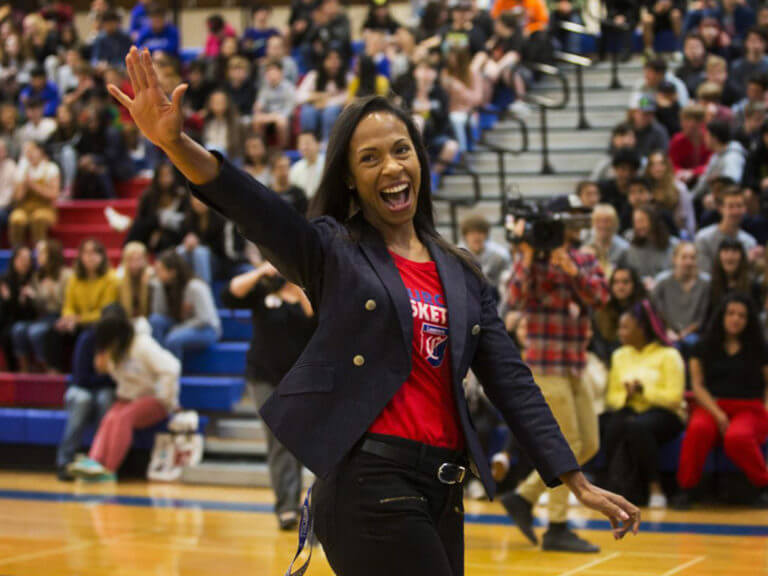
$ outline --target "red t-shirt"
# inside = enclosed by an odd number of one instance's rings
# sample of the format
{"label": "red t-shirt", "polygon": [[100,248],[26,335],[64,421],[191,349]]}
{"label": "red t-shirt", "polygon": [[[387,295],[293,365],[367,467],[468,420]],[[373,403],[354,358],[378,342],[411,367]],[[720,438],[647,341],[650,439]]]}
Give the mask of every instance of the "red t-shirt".
{"label": "red t-shirt", "polygon": [[423,263],[411,261],[390,252],[410,297],[413,320],[412,369],[408,378],[371,426],[369,432],[401,437],[430,445],[458,450],[462,448],[464,441],[459,422],[451,381],[451,359],[449,350],[447,309],[441,281],[434,262]]}

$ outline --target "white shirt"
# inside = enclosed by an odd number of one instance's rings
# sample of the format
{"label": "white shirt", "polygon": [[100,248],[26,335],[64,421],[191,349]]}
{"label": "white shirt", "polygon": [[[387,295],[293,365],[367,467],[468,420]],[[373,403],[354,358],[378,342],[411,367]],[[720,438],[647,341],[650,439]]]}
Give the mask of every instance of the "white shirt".
{"label": "white shirt", "polygon": [[314,164],[310,165],[304,157],[294,164],[291,168],[289,176],[290,183],[303,189],[308,198],[312,198],[315,194],[319,186],[323,173],[325,158],[323,154],[319,154]]}
{"label": "white shirt", "polygon": [[52,118],[44,117],[39,124],[35,125],[30,122],[25,123],[19,130],[18,134],[19,140],[23,144],[29,141],[34,141],[42,143],[47,141],[51,134],[56,130],[57,126],[56,121]]}
{"label": "white shirt", "polygon": [[0,165],[0,208],[7,208],[10,204],[13,198],[14,189],[17,182],[16,175],[17,167],[15,162],[13,159],[7,158]]}

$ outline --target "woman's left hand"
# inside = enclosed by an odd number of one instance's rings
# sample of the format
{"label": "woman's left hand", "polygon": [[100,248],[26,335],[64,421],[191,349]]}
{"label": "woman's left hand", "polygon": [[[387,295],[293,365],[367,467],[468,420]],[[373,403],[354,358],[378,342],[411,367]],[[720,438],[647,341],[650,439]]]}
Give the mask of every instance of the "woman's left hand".
{"label": "woman's left hand", "polygon": [[640,524],[640,509],[621,496],[598,487],[589,482],[580,470],[561,477],[580,502],[586,507],[601,513],[609,519],[615,539],[622,539],[629,531],[637,535]]}

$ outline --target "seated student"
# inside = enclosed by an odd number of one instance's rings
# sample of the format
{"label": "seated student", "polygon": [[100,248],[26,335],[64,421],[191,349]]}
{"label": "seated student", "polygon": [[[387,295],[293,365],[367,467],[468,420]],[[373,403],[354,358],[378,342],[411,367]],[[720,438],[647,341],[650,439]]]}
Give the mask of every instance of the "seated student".
{"label": "seated student", "polygon": [[630,244],[618,234],[619,226],[619,220],[615,208],[609,204],[601,204],[595,206],[592,211],[591,218],[592,225],[584,240],[584,248],[593,251],[605,275],[610,277],[614,268]]}
{"label": "seated student", "polygon": [[63,249],[60,241],[53,238],[37,243],[36,252],[37,268],[33,274],[30,295],[34,302],[37,313],[35,319],[28,322],[17,322],[13,329],[13,344],[20,371],[27,373],[35,360],[38,367],[45,369],[51,369],[51,355],[48,342],[49,335],[61,313],[64,301],[66,287],[72,272],[64,263]]}
{"label": "seated student", "polygon": [[428,58],[421,58],[404,81],[405,85],[398,92],[402,98],[402,105],[413,114],[416,124],[422,127],[422,137],[426,145],[433,163],[433,170],[438,174],[442,174],[448,165],[455,161],[459,150],[459,145],[449,115],[449,101],[447,93],[437,80],[438,72],[430,64]]}
{"label": "seated student", "polygon": [[350,78],[348,86],[348,101],[367,96],[376,95],[387,97],[390,91],[390,86],[389,79],[378,71],[375,59],[366,54],[362,54],[356,60],[354,66],[354,75]]}
{"label": "seated student", "polygon": [[668,150],[669,135],[664,127],[658,121],[655,115],[657,108],[655,99],[644,94],[639,94],[634,97],[629,107],[629,115],[630,123],[635,133],[637,142],[636,151],[644,159],[653,149]]}
{"label": "seated student", "polygon": [[258,97],[254,105],[252,119],[253,127],[257,134],[263,137],[271,132],[275,134],[277,140],[276,144],[278,148],[285,148],[289,142],[289,133],[294,107],[294,98],[295,88],[283,77],[282,62],[278,60],[271,60],[266,63],[265,77],[258,94]]}
{"label": "seated student", "polygon": [[625,122],[621,122],[612,128],[609,148],[606,154],[595,166],[589,176],[589,180],[600,182],[606,181],[615,177],[612,164],[615,153],[620,149],[634,150],[636,146],[636,139],[634,131],[629,123]]}
{"label": "seated student", "polygon": [[713,120],[707,124],[705,135],[707,148],[713,152],[706,166],[692,191],[696,199],[703,200],[706,195],[711,194],[710,185],[714,179],[725,177],[729,178],[735,183],[741,182],[746,161],[746,151],[740,143],[733,139],[733,131],[729,122],[722,120]]}
{"label": "seated student", "polygon": [[698,271],[695,245],[691,242],[680,242],[675,248],[673,254],[673,269],[662,272],[657,278],[651,297],[652,302],[666,324],[668,338],[672,343],[685,342],[694,343],[697,334],[704,326],[709,302],[710,284],[708,277]]}
{"label": "seated student", "polygon": [[646,60],[643,67],[643,77],[635,83],[630,99],[630,106],[644,96],[649,98],[655,101],[659,91],[665,82],[672,84],[677,95],[677,101],[682,107],[688,103],[688,93],[684,83],[678,78],[667,71],[667,64],[663,57],[651,57]]}
{"label": "seated student", "polygon": [[761,291],[758,283],[753,277],[750,269],[746,252],[743,245],[737,240],[726,237],[720,244],[717,250],[714,264],[711,273],[709,301],[705,325],[708,324],[721,302],[728,293],[738,292],[752,298],[754,303],[761,302]]}
{"label": "seated student", "polygon": [[26,87],[22,89],[19,95],[19,109],[22,114],[25,114],[24,110],[26,102],[31,99],[39,99],[43,104],[43,109],[45,117],[54,117],[59,103],[59,91],[55,83],[47,81],[46,72],[42,65],[32,69],[29,75],[29,83]]}
{"label": "seated student", "polygon": [[653,203],[671,216],[674,227],[688,238],[693,238],[696,228],[696,222],[692,196],[685,184],[676,179],[673,166],[669,156],[662,151],[654,151],[649,155],[645,171],[645,176],[650,186]]}
{"label": "seated student", "polygon": [[680,117],[681,106],[674,86],[671,82],[664,81],[660,85],[656,95],[656,117],[659,122],[665,129],[671,138],[681,130]]}
{"label": "seated student", "polygon": [[636,269],[641,278],[647,290],[652,290],[655,278],[659,273],[671,267],[672,261],[672,255],[677,239],[670,235],[669,229],[658,210],[654,206],[646,204],[635,208],[632,213],[632,229],[628,230],[625,236],[630,242],[630,246],[620,260],[620,264]]}
{"label": "seated student", "polygon": [[297,148],[302,158],[294,163],[291,167],[289,175],[290,183],[304,190],[309,199],[314,197],[321,180],[324,168],[325,160],[325,155],[320,150],[319,142],[313,132],[301,132],[298,136]]}
{"label": "seated student", "polygon": [[752,484],[761,490],[757,504],[761,508],[768,507],[768,473],[762,447],[768,437],[768,413],[765,406],[766,385],[768,381],[768,359],[762,334],[753,304],[745,295],[735,293],[727,296],[720,304],[713,319],[694,352],[689,364],[693,392],[697,402],[690,417],[681,449],[676,479],[681,490],[672,498],[671,507],[686,510],[692,503],[692,490],[699,484],[708,455],[717,443],[722,442],[727,456],[745,473]]}
{"label": "seated student", "polygon": [[762,74],[754,74],[747,79],[745,97],[731,107],[737,137],[747,149],[751,149],[750,142],[742,139],[745,132],[749,132],[745,126],[747,119],[747,112],[749,109],[762,111],[764,113],[756,124],[760,126],[764,117],[766,102],[766,93],[768,93],[768,73]]}
{"label": "seated student", "polygon": [[206,19],[207,30],[208,32],[205,43],[204,54],[206,58],[215,58],[219,56],[222,42],[225,38],[231,38],[236,37],[237,33],[232,25],[225,21],[221,14],[213,14]]}
{"label": "seated student", "polygon": [[0,342],[7,366],[10,371],[16,371],[19,367],[13,344],[12,334],[15,327],[28,324],[36,319],[37,313],[32,288],[34,269],[30,248],[22,246],[14,249],[8,270],[0,278]]}
{"label": "seated student", "polygon": [[290,158],[286,155],[282,153],[275,153],[270,157],[271,190],[277,194],[300,213],[306,215],[308,208],[308,200],[304,190],[290,182]]}
{"label": "seated student", "polygon": [[136,41],[137,46],[148,49],[151,53],[160,52],[170,55],[178,60],[179,54],[180,42],[178,29],[172,24],[166,21],[166,9],[157,4],[151,4],[147,10],[147,15],[146,24],[138,34]]}
{"label": "seated student", "polygon": [[706,274],[711,272],[721,243],[725,238],[737,240],[743,247],[748,255],[758,244],[752,235],[740,229],[746,213],[746,206],[744,192],[737,186],[728,186],[719,192],[713,201],[720,215],[720,222],[700,229],[695,238],[698,255],[699,269]]}
{"label": "seated student", "polygon": [[683,429],[682,413],[685,382],[685,370],[682,356],[666,339],[664,326],[647,300],[643,300],[621,315],[619,333],[622,346],[613,353],[606,396],[606,464],[608,471],[608,486],[628,498],[641,503],[647,502],[651,508],[665,508],[667,503],[661,485],[657,464],[659,447],[677,437]]}
{"label": "seated student", "polygon": [[620,215],[620,230],[626,235],[628,230],[632,227],[634,210],[645,205],[653,205],[656,209],[664,224],[667,228],[670,235],[676,236],[678,231],[673,215],[664,205],[657,204],[652,194],[650,180],[643,176],[636,176],[630,182],[627,197],[627,204],[624,210]]}
{"label": "seated student", "polygon": [[705,116],[705,109],[700,104],[690,104],[682,109],[680,116],[681,131],[673,136],[670,142],[668,155],[674,167],[676,177],[689,186],[695,184],[696,180],[705,170],[711,153],[706,144],[704,120]]}
{"label": "seated student", "polygon": [[102,419],[87,458],[78,459],[68,467],[70,473],[91,482],[115,482],[116,474],[130,449],[134,430],[151,427],[163,421],[178,407],[180,367],[179,361],[163,348],[149,335],[144,323],[135,327],[119,304],[113,304],[110,311],[97,323],[94,333],[94,351],[93,362],[96,372],[109,375],[116,385],[116,400]]}
{"label": "seated student", "polygon": [[9,217],[9,242],[15,247],[25,243],[28,231],[30,240],[34,243],[47,238],[49,228],[56,223],[57,217],[56,202],[59,197],[61,180],[58,166],[50,161],[43,146],[35,141],[28,141],[24,146],[24,157],[26,161],[21,163],[16,172],[16,190],[14,196],[14,208]]}
{"label": "seated student", "polygon": [[[91,327],[100,317],[103,308],[117,300],[118,281],[110,265],[105,248],[100,241],[92,238],[81,241],[74,267],[74,272],[67,282],[61,316],[55,324],[55,329],[51,334],[52,339],[51,350],[52,363],[61,372],[66,371],[64,353],[69,344],[74,343],[87,328]],[[77,363],[77,353],[73,361]]]}
{"label": "seated student", "polygon": [[287,40],[284,36],[279,35],[268,38],[266,45],[266,55],[259,67],[258,72],[258,79],[257,86],[263,86],[265,83],[265,77],[267,64],[272,61],[279,61],[282,66],[283,77],[291,86],[295,86],[299,83],[300,76],[297,63],[291,55],[286,45]]}
{"label": "seated student", "polygon": [[462,219],[460,226],[461,236],[463,240],[462,247],[466,247],[473,255],[485,277],[494,289],[494,294],[500,299],[500,295],[496,289],[500,286],[502,275],[510,269],[511,257],[508,249],[490,239],[490,224],[486,218],[480,214],[470,214]]}
{"label": "seated student", "polygon": [[202,144],[208,148],[216,150],[227,156],[231,160],[236,161],[242,157],[242,151],[244,131],[240,118],[238,110],[227,91],[219,88],[214,90],[209,96],[202,128]]}
{"label": "seated student", "polygon": [[672,32],[677,39],[681,34],[682,30],[683,18],[686,8],[686,2],[678,0],[676,1],[664,1],[648,3],[642,10],[641,17],[644,46],[646,52],[654,52],[654,41],[658,36],[660,32]]}
{"label": "seated student", "polygon": [[728,72],[728,64],[726,59],[715,55],[710,55],[707,59],[705,71],[705,83],[699,86],[699,91],[704,84],[713,84],[719,87],[721,91],[720,102],[724,106],[729,107],[736,103],[743,97],[743,93],[736,89],[733,84],[729,79]]}
{"label": "seated student", "polygon": [[121,29],[121,17],[117,10],[110,8],[100,16],[101,30],[93,42],[91,49],[91,63],[94,67],[103,69],[109,66],[121,67],[125,65],[125,57],[132,44],[131,37]]}
{"label": "seated student", "polygon": [[732,86],[743,96],[746,94],[747,83],[751,77],[768,73],[768,58],[766,55],[766,45],[768,41],[766,38],[766,32],[756,27],[752,27],[747,33],[744,45],[744,53],[743,57],[733,62],[729,74],[729,80]]}
{"label": "seated student", "polygon": [[183,240],[176,249],[184,258],[191,267],[194,274],[210,286],[215,276],[220,276],[219,272],[226,267],[224,263],[224,236],[225,222],[224,218],[193,196],[190,196],[190,201],[184,224],[184,236]]}
{"label": "seated student", "polygon": [[[298,358],[313,332],[316,324],[312,307],[303,291],[297,286],[283,279],[274,267],[267,262],[256,269],[233,278],[222,294],[222,302],[226,307],[240,309],[250,309],[253,332],[246,362],[246,380],[258,406],[264,403]],[[292,529],[297,523],[301,489],[301,465],[267,430],[268,460],[273,489],[276,495],[275,511],[281,530]]]}
{"label": "seated student", "polygon": [[157,166],[150,187],[142,194],[135,218],[126,238],[126,242],[139,242],[145,245],[151,254],[157,254],[169,248],[177,246],[183,240],[183,226],[189,202],[189,196],[184,189],[179,179],[178,174],[172,164],[166,162]]}
{"label": "seated student", "polygon": [[280,31],[269,23],[270,18],[272,15],[272,7],[267,3],[259,2],[252,6],[251,13],[251,23],[245,30],[241,41],[241,45],[244,52],[253,60],[262,60],[266,55],[266,46],[269,39],[280,35]]}
{"label": "seated student", "polygon": [[590,347],[606,365],[610,365],[612,354],[620,346],[619,333],[619,322],[622,315],[637,303],[646,298],[647,292],[638,274],[634,269],[619,264],[614,268],[609,280],[609,287],[610,297],[607,304],[594,312],[593,317],[594,331]]}
{"label": "seated student", "polygon": [[768,119],[762,123],[759,133],[759,138],[755,147],[748,155],[742,180],[742,184],[747,192],[753,195],[757,195],[761,199],[766,198],[766,200],[761,200],[761,204],[768,200],[767,193],[768,195]]}
{"label": "seated student", "polygon": [[468,126],[474,128],[477,123],[475,108],[483,103],[483,83],[482,78],[471,60],[469,49],[465,47],[452,47],[447,54],[444,67],[441,73],[441,84],[448,96],[449,116],[459,147],[459,151],[463,154],[469,150],[468,134],[467,132]]}
{"label": "seated student", "polygon": [[252,112],[256,97],[256,92],[250,64],[247,59],[241,56],[234,56],[227,61],[226,68],[226,79],[223,85],[224,90],[228,93],[231,101],[239,115],[245,117],[249,116]]}
{"label": "seated student", "polygon": [[146,318],[150,315],[151,292],[151,284],[153,276],[153,269],[148,263],[146,246],[138,242],[127,242],[123,248],[122,259],[118,300],[130,319],[142,317]]}
{"label": "seated student", "polygon": [[321,66],[316,70],[312,70],[304,77],[296,91],[296,103],[301,106],[300,113],[300,123],[302,131],[311,131],[324,141],[328,140],[331,128],[339,115],[347,99],[347,91],[348,75],[344,65],[341,53],[336,48],[328,48],[323,58]]}
{"label": "seated student", "polygon": [[161,255],[155,263],[156,281],[153,286],[150,322],[154,338],[181,361],[185,350],[199,350],[206,349],[221,337],[221,324],[210,287],[201,280],[194,277],[184,258],[172,249]]}
{"label": "seated student", "polygon": [[613,154],[612,165],[614,173],[614,177],[608,180],[600,181],[601,202],[610,204],[615,208],[618,214],[622,214],[628,204],[628,199],[629,183],[637,174],[641,165],[641,161],[636,151],[632,149],[620,148]]}
{"label": "seated student", "polygon": [[675,75],[683,81],[686,86],[689,95],[692,96],[696,94],[699,85],[704,81],[707,52],[702,38],[697,33],[693,32],[687,34],[683,43],[683,64],[675,70]]}
{"label": "seated student", "polygon": [[[53,117],[44,117],[44,106],[43,101],[35,97],[30,97],[26,102],[25,108],[26,114],[26,122],[13,133],[7,135],[12,137],[13,143],[19,142],[22,145],[29,141],[46,142],[56,129],[57,123]],[[14,108],[13,115],[17,114]],[[14,127],[9,127],[12,131]],[[6,118],[6,122],[10,121]]]}
{"label": "seated student", "polygon": [[575,193],[558,196],[551,200],[548,205],[548,209],[553,212],[566,212],[578,208],[592,209],[597,205],[600,200],[600,189],[598,183],[587,180],[582,180],[576,184]]}

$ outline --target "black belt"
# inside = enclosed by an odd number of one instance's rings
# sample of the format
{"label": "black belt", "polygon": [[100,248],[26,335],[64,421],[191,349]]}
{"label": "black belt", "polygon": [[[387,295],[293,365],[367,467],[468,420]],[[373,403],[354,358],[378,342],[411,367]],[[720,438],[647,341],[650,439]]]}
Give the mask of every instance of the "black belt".
{"label": "black belt", "polygon": [[389,441],[376,436],[366,435],[358,447],[360,451],[394,461],[419,471],[432,478],[436,478],[442,483],[448,485],[461,484],[467,476],[466,459],[463,453],[444,448],[430,446],[422,443],[404,440]]}

